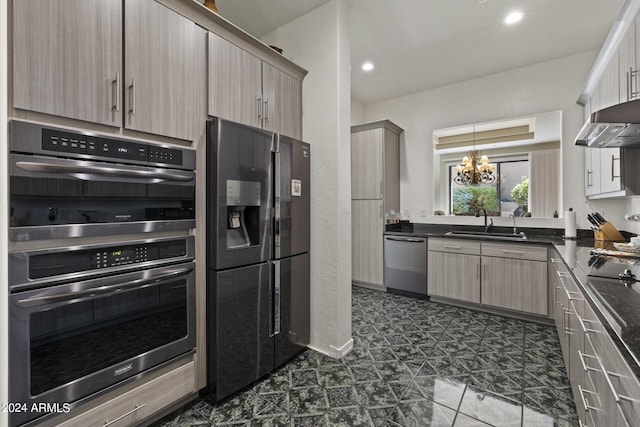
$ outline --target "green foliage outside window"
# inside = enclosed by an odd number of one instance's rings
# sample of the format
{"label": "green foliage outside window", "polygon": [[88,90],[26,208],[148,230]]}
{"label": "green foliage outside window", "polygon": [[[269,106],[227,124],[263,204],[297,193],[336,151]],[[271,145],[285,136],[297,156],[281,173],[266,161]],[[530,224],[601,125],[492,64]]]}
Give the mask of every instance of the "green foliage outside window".
{"label": "green foliage outside window", "polygon": [[489,186],[461,186],[455,185],[452,189],[452,213],[455,215],[474,215],[476,210],[483,207],[489,215],[499,215],[498,209],[497,186],[493,185]]}

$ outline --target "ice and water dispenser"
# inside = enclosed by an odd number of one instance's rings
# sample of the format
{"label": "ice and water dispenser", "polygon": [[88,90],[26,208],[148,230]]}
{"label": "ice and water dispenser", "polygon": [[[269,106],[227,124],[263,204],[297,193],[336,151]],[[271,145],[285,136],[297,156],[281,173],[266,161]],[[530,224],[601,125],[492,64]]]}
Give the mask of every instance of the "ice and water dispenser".
{"label": "ice and water dispenser", "polygon": [[260,213],[261,183],[252,181],[227,180],[227,248],[238,248],[259,245],[260,227]]}

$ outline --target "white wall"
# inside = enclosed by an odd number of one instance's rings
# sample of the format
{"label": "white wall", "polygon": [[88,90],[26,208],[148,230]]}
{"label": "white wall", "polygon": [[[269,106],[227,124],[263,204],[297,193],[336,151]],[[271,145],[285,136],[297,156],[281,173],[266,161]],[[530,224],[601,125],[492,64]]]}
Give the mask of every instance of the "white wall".
{"label": "white wall", "polygon": [[282,47],[286,56],[309,71],[303,85],[303,138],[311,144],[311,212],[311,347],[331,356],[340,357],[350,351],[353,342],[351,336],[351,202],[350,173],[350,28],[349,11],[346,2],[339,0],[331,0],[318,8],[263,37],[264,42]]}
{"label": "white wall", "polygon": [[352,126],[365,123],[365,115],[364,104],[360,103],[353,99],[351,99],[351,124]]}
{"label": "white wall", "polygon": [[[446,86],[384,101],[365,105],[365,122],[389,119],[405,129],[404,144],[401,148],[401,209],[413,222],[447,222],[480,223],[481,219],[470,218],[454,219],[447,217],[432,218],[434,203],[434,190],[433,186],[434,160],[432,141],[432,130],[467,124],[529,115],[562,109],[562,161],[564,206],[558,208],[566,210],[571,207],[577,212],[579,228],[589,228],[585,213],[591,209],[603,212],[622,230],[628,225],[622,218],[626,205],[625,201],[598,201],[587,204],[584,195],[584,148],[574,146],[574,139],[584,121],[584,110],[576,101],[589,71],[598,52],[594,50]],[[563,220],[527,218],[519,220],[521,226],[563,227]],[[509,225],[509,218],[499,218],[494,221],[499,225]],[[420,216],[421,211],[427,211],[427,217]]]}

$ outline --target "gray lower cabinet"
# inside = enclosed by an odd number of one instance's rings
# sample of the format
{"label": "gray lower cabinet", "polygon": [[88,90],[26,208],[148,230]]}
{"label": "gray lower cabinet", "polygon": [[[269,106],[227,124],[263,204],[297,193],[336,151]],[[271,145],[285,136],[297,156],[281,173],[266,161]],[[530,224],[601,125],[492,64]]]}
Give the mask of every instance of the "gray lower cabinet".
{"label": "gray lower cabinet", "polygon": [[383,242],[384,222],[382,216],[384,200],[378,199],[372,200],[352,200],[352,217],[358,220],[352,222],[352,282],[382,289],[384,280],[383,271]]}
{"label": "gray lower cabinet", "polygon": [[640,417],[640,384],[638,378],[619,352],[611,337],[592,309],[585,295],[562,262],[557,260],[552,263],[557,277],[555,282],[554,317],[559,335],[566,368],[573,392],[579,419],[582,426],[611,426],[630,427],[636,425]]}
{"label": "gray lower cabinet", "polygon": [[480,275],[480,243],[476,241],[467,241],[451,239],[430,238],[428,242],[428,284],[427,288],[429,295],[476,303],[480,303],[480,288],[481,284]]}
{"label": "gray lower cabinet", "polygon": [[539,246],[481,242],[444,238],[431,238],[429,242],[428,265],[428,291],[430,295],[442,297],[543,316],[548,315],[547,273],[547,248]]}

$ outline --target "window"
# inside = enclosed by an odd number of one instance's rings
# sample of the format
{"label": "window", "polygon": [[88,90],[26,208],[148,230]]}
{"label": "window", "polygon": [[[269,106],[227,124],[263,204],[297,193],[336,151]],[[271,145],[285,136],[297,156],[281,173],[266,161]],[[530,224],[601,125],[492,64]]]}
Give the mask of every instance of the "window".
{"label": "window", "polygon": [[450,185],[449,204],[449,213],[456,215],[474,215],[477,209],[484,208],[488,215],[499,216],[503,214],[507,215],[524,216],[528,210],[528,201],[529,193],[528,188],[529,162],[528,158],[515,160],[493,162],[496,168],[497,180],[491,184],[483,184],[466,186],[455,184],[452,180],[456,173],[455,166],[450,164],[448,176]]}

